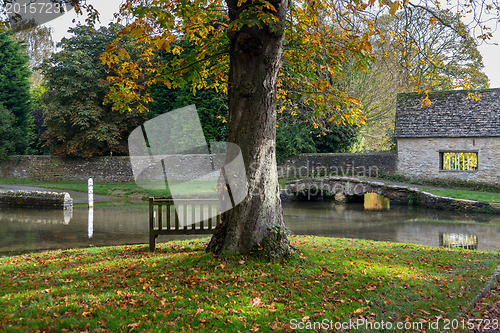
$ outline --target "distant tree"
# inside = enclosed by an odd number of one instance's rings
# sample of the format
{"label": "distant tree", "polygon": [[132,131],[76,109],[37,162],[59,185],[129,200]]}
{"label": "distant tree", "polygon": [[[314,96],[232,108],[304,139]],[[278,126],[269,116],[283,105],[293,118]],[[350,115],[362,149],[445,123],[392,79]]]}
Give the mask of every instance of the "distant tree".
{"label": "distant tree", "polygon": [[[111,24],[107,27],[102,27],[97,31],[88,26],[79,26],[68,29],[74,36],[70,38],[63,38],[58,45],[62,50],[54,54],[41,66],[43,74],[46,80],[46,92],[43,99],[45,107],[44,113],[46,130],[41,137],[45,146],[53,146],[53,154],[82,157],[87,158],[98,155],[123,155],[128,153],[127,141],[128,135],[132,129],[141,124],[145,117],[137,111],[122,113],[112,110],[110,104],[105,104],[104,99],[110,85],[105,81],[109,74],[106,66],[102,64],[98,58],[104,51],[107,45],[116,38],[122,27],[117,24]],[[123,48],[130,47],[124,39]],[[132,55],[134,50],[129,50]]]}
{"label": "distant tree", "polygon": [[14,118],[12,114],[0,103],[0,159],[4,159],[16,152],[15,151],[15,139],[18,134],[18,130],[13,126],[14,122]]}
{"label": "distant tree", "polygon": [[[12,149],[5,150],[12,154],[24,154],[28,145],[29,128],[29,115],[31,111],[30,85],[29,80],[31,73],[27,65],[29,60],[24,51],[24,46],[20,43],[14,40],[12,32],[0,26],[0,103],[12,116],[12,129],[16,131],[16,135],[10,138],[11,141],[9,145]],[[4,119],[9,118],[4,111]]]}
{"label": "distant tree", "polygon": [[278,163],[282,163],[286,158],[303,153],[315,153],[317,152],[313,138],[309,133],[311,130],[311,125],[305,122],[279,121],[276,130],[276,158]]}
{"label": "distant tree", "polygon": [[419,7],[410,8],[393,16],[384,16],[379,22],[380,27],[383,32],[384,38],[375,38],[372,44],[375,51],[380,59],[386,59],[391,65],[392,70],[401,74],[411,87],[420,92],[425,92],[435,90],[447,90],[459,88],[466,89],[488,88],[488,77],[481,71],[484,67],[481,55],[477,47],[477,41],[471,36],[471,32],[463,22],[459,14],[443,10],[428,11],[427,9]]}
{"label": "distant tree", "polygon": [[279,111],[276,138],[276,153],[278,162],[282,162],[288,157],[304,153],[336,153],[349,152],[351,148],[356,142],[359,131],[359,127],[354,125],[344,125],[326,121],[322,124],[314,122],[314,118],[309,119],[303,116],[308,114],[304,112],[291,112]]}
{"label": "distant tree", "polygon": [[350,75],[345,76],[345,89],[360,100],[364,107],[364,113],[368,119],[367,124],[362,127],[361,132],[366,141],[364,150],[394,150],[393,133],[397,93],[415,91],[425,93],[431,91],[457,89],[483,89],[488,87],[488,78],[482,71],[484,67],[482,57],[478,50],[476,42],[458,16],[445,11],[436,10],[435,15],[447,25],[441,24],[433,14],[422,8],[414,8],[410,6],[409,10],[400,12],[393,16],[389,15],[383,16],[377,21],[377,26],[380,30],[380,34],[372,37],[371,43],[375,57],[368,72],[347,71]]}
{"label": "distant tree", "polygon": [[25,27],[19,27],[14,36],[17,41],[22,42],[26,45],[25,52],[29,56],[29,61],[28,65],[31,69],[33,73],[31,79],[32,86],[36,86],[42,83],[43,78],[39,69],[38,68],[44,60],[49,58],[53,53],[55,49],[55,45],[52,36],[52,28],[47,26],[37,26],[32,23],[24,23]]}
{"label": "distant tree", "polygon": [[149,112],[146,113],[147,118],[151,119],[166,112],[192,104],[196,105],[198,113],[205,137],[208,143],[215,141],[222,142],[227,141],[227,96],[214,90],[207,90],[199,91],[195,94],[187,87],[172,89],[168,89],[164,84],[158,84],[151,87],[151,96],[153,100],[148,106]]}
{"label": "distant tree", "polygon": [[31,136],[29,154],[40,155],[50,154],[50,147],[44,146],[41,138],[42,134],[46,131],[46,127],[44,125],[44,112],[45,108],[42,100],[44,95],[46,91],[46,87],[43,85],[37,85],[31,90],[32,96],[32,106],[33,106],[31,114],[30,129]]}

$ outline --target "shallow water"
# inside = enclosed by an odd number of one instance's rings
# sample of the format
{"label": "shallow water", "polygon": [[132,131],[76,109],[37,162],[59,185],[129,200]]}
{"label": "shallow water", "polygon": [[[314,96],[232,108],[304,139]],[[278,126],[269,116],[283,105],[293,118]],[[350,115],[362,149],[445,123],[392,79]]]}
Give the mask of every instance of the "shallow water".
{"label": "shallow water", "polygon": [[[284,204],[284,214],[286,226],[294,233],[347,238],[358,238],[435,246],[441,246],[440,239],[455,239],[457,235],[464,235],[477,240],[477,250],[500,250],[500,216],[480,214],[476,215],[455,213],[447,211],[420,209],[414,207],[394,206],[390,210],[378,211],[365,210],[362,203],[338,205],[332,202],[310,202],[293,201]],[[85,207],[74,207],[72,212],[65,212],[61,210],[36,210],[0,208],[0,254],[6,255],[52,249],[144,243],[148,243],[148,203],[139,204],[119,203],[98,204],[94,209],[93,216],[89,225],[89,210]],[[185,239],[199,236],[159,236],[158,241],[162,242],[174,239]]]}

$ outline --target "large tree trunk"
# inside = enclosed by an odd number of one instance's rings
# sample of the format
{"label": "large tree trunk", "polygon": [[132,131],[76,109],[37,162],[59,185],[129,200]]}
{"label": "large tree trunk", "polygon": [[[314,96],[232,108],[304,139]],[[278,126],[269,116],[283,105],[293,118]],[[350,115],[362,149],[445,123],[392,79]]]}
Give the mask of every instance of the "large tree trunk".
{"label": "large tree trunk", "polygon": [[[274,27],[243,27],[239,30],[228,33],[231,42],[230,51],[229,94],[229,141],[239,145],[245,164],[248,183],[248,194],[244,201],[225,214],[222,222],[215,231],[207,250],[225,256],[254,254],[261,255],[268,260],[279,261],[288,258],[293,252],[285,232],[279,190],[275,152],[276,142],[276,97],[278,73],[283,62],[283,50],[282,46],[283,30],[288,1],[270,1],[278,11],[274,14],[281,22]],[[247,8],[251,1],[245,2],[241,8],[237,6],[237,0],[227,0],[230,21],[238,20],[243,8]]]}

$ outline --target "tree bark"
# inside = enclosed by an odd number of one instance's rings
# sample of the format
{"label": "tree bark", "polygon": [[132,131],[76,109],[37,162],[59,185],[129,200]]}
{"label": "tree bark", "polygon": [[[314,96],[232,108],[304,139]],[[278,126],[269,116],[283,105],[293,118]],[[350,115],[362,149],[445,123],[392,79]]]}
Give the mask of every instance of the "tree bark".
{"label": "tree bark", "polygon": [[[272,12],[279,20],[274,26],[244,26],[236,31],[229,31],[230,47],[230,66],[228,91],[229,109],[229,136],[228,141],[239,145],[245,163],[248,186],[248,195],[242,202],[223,216],[222,222],[216,229],[206,251],[225,256],[256,254],[272,261],[281,261],[293,255],[293,249],[290,245],[285,232],[279,189],[275,151],[276,143],[276,98],[278,74],[283,62],[283,51],[282,42],[285,18],[288,5],[288,1],[270,1],[278,11]],[[237,7],[238,0],[227,0],[230,22],[238,20],[243,10],[248,10],[249,5],[255,6],[258,2],[247,1],[241,7]]]}

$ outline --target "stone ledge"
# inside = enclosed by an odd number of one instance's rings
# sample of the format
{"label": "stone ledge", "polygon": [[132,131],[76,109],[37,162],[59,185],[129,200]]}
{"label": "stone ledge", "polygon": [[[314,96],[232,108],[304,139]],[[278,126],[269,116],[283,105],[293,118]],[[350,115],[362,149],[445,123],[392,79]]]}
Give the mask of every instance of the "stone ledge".
{"label": "stone ledge", "polygon": [[0,206],[31,208],[45,208],[64,209],[71,208],[73,204],[73,200],[68,193],[64,192],[63,193],[53,192],[31,191],[0,191]]}

